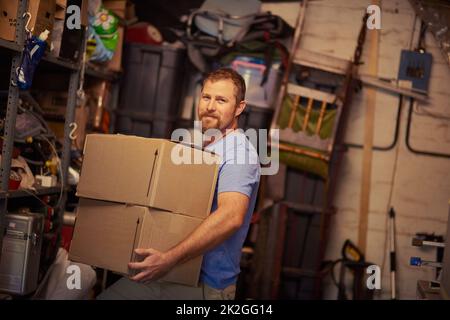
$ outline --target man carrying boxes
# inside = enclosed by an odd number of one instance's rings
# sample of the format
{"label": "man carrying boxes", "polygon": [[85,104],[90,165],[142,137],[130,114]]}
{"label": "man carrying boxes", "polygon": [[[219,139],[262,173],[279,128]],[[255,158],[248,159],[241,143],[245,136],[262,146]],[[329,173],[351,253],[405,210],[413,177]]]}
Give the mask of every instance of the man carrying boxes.
{"label": "man carrying boxes", "polygon": [[[260,167],[257,152],[243,133],[237,129],[238,118],[245,107],[245,83],[241,76],[231,69],[224,68],[211,73],[204,81],[197,112],[205,134],[216,128],[213,139],[204,143],[204,151],[167,141],[124,136],[96,135],[88,136],[85,148],[85,157],[77,193],[81,198],[70,255],[72,260],[98,266],[129,275],[122,278],[102,293],[98,299],[234,299],[235,286],[240,269],[241,250],[247,234],[256,199],[260,175]],[[180,152],[188,152],[205,160],[200,164],[175,164],[173,157]]]}

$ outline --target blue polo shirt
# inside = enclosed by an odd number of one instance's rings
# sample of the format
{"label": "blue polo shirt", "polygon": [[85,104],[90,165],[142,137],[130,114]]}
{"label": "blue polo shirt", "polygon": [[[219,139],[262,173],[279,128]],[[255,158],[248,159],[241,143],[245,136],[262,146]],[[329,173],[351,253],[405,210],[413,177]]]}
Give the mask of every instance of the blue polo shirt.
{"label": "blue polo shirt", "polygon": [[221,244],[204,254],[201,273],[200,280],[209,286],[218,289],[223,289],[237,282],[237,278],[240,271],[241,250],[247,234],[251,218],[255,205],[260,176],[260,166],[257,152],[252,144],[240,130],[235,130],[216,142],[208,145],[205,149],[213,152],[221,156],[221,160],[216,188],[211,211],[213,215],[217,207],[217,195],[223,192],[238,192],[247,196],[250,200],[243,224],[237,232]]}

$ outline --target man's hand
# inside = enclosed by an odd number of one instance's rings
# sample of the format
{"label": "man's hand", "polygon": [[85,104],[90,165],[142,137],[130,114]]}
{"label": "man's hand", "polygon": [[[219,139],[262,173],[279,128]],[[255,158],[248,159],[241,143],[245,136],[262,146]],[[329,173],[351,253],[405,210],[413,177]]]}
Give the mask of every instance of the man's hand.
{"label": "man's hand", "polygon": [[151,280],[155,280],[163,276],[171,270],[175,266],[176,262],[169,254],[150,248],[148,249],[135,249],[135,253],[141,256],[146,256],[144,260],[140,262],[132,262],[128,264],[130,269],[141,270],[138,274],[131,278],[131,280],[142,282],[150,281]]}
{"label": "man's hand", "polygon": [[209,250],[215,247],[227,239],[240,228],[244,221],[246,212],[249,204],[249,197],[239,192],[223,192],[218,194],[218,207],[216,211],[208,216],[189,236],[177,245],[166,252],[161,252],[154,249],[136,249],[135,251],[138,255],[147,257],[141,262],[129,263],[129,268],[141,270],[137,275],[131,278],[131,280],[143,282],[157,279],[163,276],[173,268],[176,264],[185,262],[204,253]]}

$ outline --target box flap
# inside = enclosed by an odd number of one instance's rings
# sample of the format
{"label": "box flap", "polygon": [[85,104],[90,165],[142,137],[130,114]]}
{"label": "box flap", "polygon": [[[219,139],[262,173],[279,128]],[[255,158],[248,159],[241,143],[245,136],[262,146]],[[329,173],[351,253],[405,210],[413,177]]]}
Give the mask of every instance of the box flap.
{"label": "box flap", "polygon": [[84,159],[77,191],[77,196],[95,199],[145,205],[149,203],[151,186],[157,169],[157,159],[159,155],[160,142],[155,139],[148,139],[121,135],[91,134],[86,136]]}
{"label": "box flap", "polygon": [[[156,183],[157,187],[150,202],[153,207],[166,209],[178,213],[200,218],[204,218],[209,215],[214,195],[218,172],[220,158],[219,156],[190,147],[168,141],[164,141]],[[184,153],[192,160],[190,164],[175,164],[172,158],[177,153]],[[173,181],[177,181],[177,192],[173,193]],[[209,163],[203,162],[206,156]],[[173,200],[176,195],[176,201]],[[194,162],[197,158],[197,163]]]}

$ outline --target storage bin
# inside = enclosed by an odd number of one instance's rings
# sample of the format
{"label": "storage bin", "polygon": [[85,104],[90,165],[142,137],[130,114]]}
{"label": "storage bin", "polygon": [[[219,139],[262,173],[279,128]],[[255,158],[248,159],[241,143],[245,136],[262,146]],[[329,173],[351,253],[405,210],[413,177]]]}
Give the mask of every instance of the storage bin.
{"label": "storage bin", "polygon": [[118,133],[131,134],[147,137],[169,138],[179,112],[181,92],[185,71],[186,54],[184,49],[178,49],[165,46],[158,46],[131,43],[125,45],[123,65],[124,71],[123,86],[121,91],[116,128]]}

